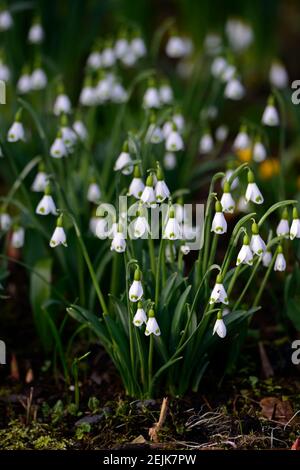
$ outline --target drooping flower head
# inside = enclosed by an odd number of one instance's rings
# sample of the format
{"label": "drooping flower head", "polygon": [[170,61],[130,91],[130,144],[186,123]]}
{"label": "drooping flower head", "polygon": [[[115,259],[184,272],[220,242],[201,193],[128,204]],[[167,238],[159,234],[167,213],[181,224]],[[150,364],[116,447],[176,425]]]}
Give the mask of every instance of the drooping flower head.
{"label": "drooping flower head", "polygon": [[114,171],[121,171],[124,175],[128,175],[132,173],[133,171],[133,166],[131,157],[129,153],[129,150],[128,141],[125,141],[123,145],[122,151],[118,157],[115,163],[114,167]]}
{"label": "drooping flower head", "polygon": [[148,320],[146,325],[145,334],[147,336],[153,334],[156,336],[160,336],[161,332],[160,333],[160,329],[155,317],[155,313],[153,309],[151,308],[148,312]]}
{"label": "drooping flower head", "polygon": [[61,214],[58,218],[57,220],[56,227],[53,233],[49,244],[51,248],[54,248],[60,245],[67,247],[66,236],[65,232],[63,228],[63,215]]}
{"label": "drooping flower head", "polygon": [[164,177],[163,172],[158,162],[157,163],[157,170],[156,174],[157,178],[157,182],[155,186],[155,191],[156,201],[160,203],[164,201],[165,199],[170,197],[170,192],[168,187],[164,180]]}
{"label": "drooping flower head", "polygon": [[300,238],[300,221],[298,211],[296,207],[294,207],[293,210],[293,219],[290,230],[290,239],[292,240],[295,238]]}
{"label": "drooping flower head", "polygon": [[214,288],[213,288],[209,302],[210,304],[219,303],[228,304],[228,297],[225,289],[223,283],[223,276],[220,274],[218,274]]}
{"label": "drooping flower head", "polygon": [[279,272],[285,271],[286,267],[286,261],[283,253],[283,249],[281,243],[277,248],[277,255],[275,261],[274,267],[274,271],[281,271]]}
{"label": "drooping flower head", "polygon": [[240,264],[247,264],[251,266],[252,266],[253,262],[253,254],[250,247],[250,243],[248,235],[245,235],[243,239],[243,244],[241,249],[238,254],[236,263],[237,267]]}
{"label": "drooping flower head", "polygon": [[136,302],[140,300],[142,298],[143,294],[143,289],[141,281],[142,277],[141,271],[140,270],[138,266],[135,270],[134,276],[134,280],[129,290],[129,298],[131,302]]}
{"label": "drooping flower head", "polygon": [[211,231],[212,231],[217,234],[223,234],[227,232],[227,223],[222,211],[222,207],[221,202],[217,200],[215,204],[215,214],[212,222]]}
{"label": "drooping flower head", "polygon": [[156,207],[157,203],[156,201],[155,192],[153,186],[153,175],[151,174],[147,177],[146,181],[146,185],[143,191],[140,200],[148,207]]}
{"label": "drooping flower head", "polygon": [[137,307],[138,307],[133,319],[133,324],[138,327],[142,326],[142,325],[147,323],[147,316],[143,307],[143,303],[140,301],[139,300]]}
{"label": "drooping flower head", "polygon": [[246,190],[245,197],[247,204],[250,200],[251,201],[256,204],[261,204],[265,201],[256,183],[255,182],[254,174],[249,168],[247,177],[248,181],[247,189]]}
{"label": "drooping flower head", "polygon": [[171,207],[169,211],[169,215],[168,220],[165,226],[163,237],[170,240],[177,240],[182,238],[182,230],[175,216],[175,211],[173,207]]}
{"label": "drooping flower head", "polygon": [[223,190],[224,191],[220,202],[221,202],[223,212],[228,213],[233,213],[235,206],[235,202],[231,194],[230,189],[230,185],[228,181],[225,181],[224,185]]}
{"label": "drooping flower head", "polygon": [[217,315],[217,319],[214,326],[213,331],[213,335],[216,333],[222,339],[226,337],[227,331],[226,326],[223,320],[223,318],[222,311],[220,310]]}
{"label": "drooping flower head", "polygon": [[50,183],[48,183],[45,189],[44,194],[36,209],[36,213],[40,215],[45,215],[43,216],[50,214],[57,215],[57,212],[55,204],[53,199],[51,195],[51,188]]}
{"label": "drooping flower head", "polygon": [[268,100],[267,105],[263,113],[262,119],[262,123],[268,126],[278,126],[279,124],[279,117],[277,109],[275,108],[275,104],[274,97],[270,96]]}
{"label": "drooping flower head", "polygon": [[252,232],[252,235],[250,243],[250,247],[253,253],[259,256],[263,255],[265,253],[266,249],[266,245],[265,243],[259,234],[259,228],[258,224],[254,221],[251,228]]}
{"label": "drooping flower head", "polygon": [[129,187],[129,189],[128,194],[133,196],[137,199],[140,199],[141,196],[145,187],[145,185],[141,177],[140,167],[137,164],[134,168],[133,178]]}
{"label": "drooping flower head", "polygon": [[290,230],[289,223],[289,218],[288,209],[286,208],[285,207],[282,213],[281,219],[278,224],[276,230],[276,232],[277,236],[281,236],[287,238],[289,237]]}
{"label": "drooping flower head", "polygon": [[15,116],[15,119],[7,134],[7,138],[8,142],[14,142],[21,141],[19,140],[25,141],[25,133],[23,125],[21,119],[22,113],[22,109],[19,109]]}

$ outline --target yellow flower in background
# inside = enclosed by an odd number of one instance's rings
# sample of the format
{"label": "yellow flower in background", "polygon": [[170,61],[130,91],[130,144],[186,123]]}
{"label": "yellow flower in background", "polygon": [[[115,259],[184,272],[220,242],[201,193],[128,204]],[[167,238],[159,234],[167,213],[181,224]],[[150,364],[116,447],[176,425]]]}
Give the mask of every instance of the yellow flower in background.
{"label": "yellow flower in background", "polygon": [[259,169],[259,173],[261,178],[266,180],[270,179],[274,176],[278,175],[280,166],[279,161],[278,159],[274,158],[269,158],[260,164]]}
{"label": "yellow flower in background", "polygon": [[243,162],[250,162],[252,159],[252,151],[251,147],[247,147],[247,148],[236,150],[236,154],[240,161]]}

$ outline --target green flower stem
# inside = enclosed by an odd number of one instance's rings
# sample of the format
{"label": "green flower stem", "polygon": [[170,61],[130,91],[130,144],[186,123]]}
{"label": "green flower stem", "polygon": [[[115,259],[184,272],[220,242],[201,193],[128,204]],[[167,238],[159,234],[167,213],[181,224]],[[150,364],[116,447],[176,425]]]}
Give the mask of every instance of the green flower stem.
{"label": "green flower stem", "polygon": [[119,262],[120,258],[118,253],[114,252],[113,254],[112,267],[112,272],[110,288],[110,292],[111,296],[115,296],[117,292],[119,280],[120,263]]}
{"label": "green flower stem", "polygon": [[272,258],[272,260],[269,266],[261,283],[260,286],[259,290],[255,298],[253,305],[253,307],[257,307],[259,303],[263,292],[266,285],[268,279],[274,266],[277,254],[277,250],[275,250],[275,252]]}
{"label": "green flower stem", "polygon": [[258,269],[261,261],[261,257],[258,257],[257,261],[246,284],[242,292],[237,300],[234,305],[233,309],[232,309],[233,311],[237,310],[238,307],[247,291]]}
{"label": "green flower stem", "polygon": [[132,374],[134,377],[135,363],[134,347],[133,334],[133,329],[134,327],[132,322],[133,318],[129,298],[129,277],[130,265],[134,263],[135,260],[132,260],[126,263],[126,251],[124,254],[125,269],[126,277],[126,297],[128,316],[128,323],[129,339],[130,353],[130,357]]}
{"label": "green flower stem", "polygon": [[102,292],[98,283],[96,274],[92,265],[92,263],[78,226],[74,218],[71,214],[67,212],[68,215],[72,221],[80,246],[81,250],[89,271],[91,278],[93,284],[103,312],[103,315],[108,315],[108,311],[104,297]]}
{"label": "green flower stem", "polygon": [[228,299],[230,295],[236,281],[240,273],[240,272],[242,265],[243,264],[240,264],[235,268],[234,273],[230,281],[227,291]]}
{"label": "green flower stem", "polygon": [[140,366],[141,382],[144,390],[145,388],[145,381],[146,379],[145,374],[145,370],[144,363],[145,365],[145,360],[142,349],[141,342],[140,333],[138,328],[136,326],[134,329],[139,358],[140,362]]}
{"label": "green flower stem", "polygon": [[152,237],[151,239],[151,234],[149,234],[148,239],[148,243],[150,260],[150,264],[152,273],[155,278],[156,269],[155,254],[154,247],[154,243]]}
{"label": "green flower stem", "polygon": [[183,272],[183,254],[181,250],[179,250],[178,259],[178,268],[179,272]]}
{"label": "green flower stem", "polygon": [[83,261],[82,252],[80,249],[79,244],[76,244],[77,259],[78,265],[78,273],[79,291],[80,304],[85,306],[85,294],[84,275],[84,268]]}
{"label": "green flower stem", "polygon": [[210,254],[208,264],[206,268],[206,270],[212,265],[215,257],[217,246],[219,238],[219,235],[215,233],[213,237],[212,243],[211,246]]}
{"label": "green flower stem", "polygon": [[[157,264],[156,268],[155,285],[155,306],[157,310],[159,300],[160,290],[160,272],[162,268],[162,272],[164,273],[165,266],[164,259],[164,240],[165,239],[161,238],[158,256]],[[163,278],[163,280],[165,276],[163,273]]]}
{"label": "green flower stem", "polygon": [[152,395],[152,375],[153,363],[153,359],[154,341],[153,334],[150,334],[149,340],[149,344],[148,363],[148,394],[150,398]]}

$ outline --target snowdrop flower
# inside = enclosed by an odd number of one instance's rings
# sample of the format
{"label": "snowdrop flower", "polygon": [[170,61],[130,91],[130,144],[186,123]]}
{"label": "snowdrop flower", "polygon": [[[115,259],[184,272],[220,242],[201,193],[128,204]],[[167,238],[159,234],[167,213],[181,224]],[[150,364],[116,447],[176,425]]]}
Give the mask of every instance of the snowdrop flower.
{"label": "snowdrop flower", "polygon": [[136,302],[140,300],[142,298],[143,294],[143,289],[141,281],[141,273],[139,268],[137,267],[134,274],[134,280],[129,290],[129,298],[131,302]]}
{"label": "snowdrop flower", "polygon": [[66,236],[65,232],[63,228],[63,217],[64,216],[60,215],[57,220],[56,228],[55,229],[50,240],[49,245],[52,249],[60,245],[67,247]]}
{"label": "snowdrop flower", "polygon": [[209,33],[205,36],[204,43],[204,48],[208,55],[214,55],[220,52],[222,44],[222,40],[219,34],[213,33]]}
{"label": "snowdrop flower", "polygon": [[[108,221],[106,217],[97,217],[96,231],[96,235],[99,239],[103,240],[107,238],[112,234],[115,236],[117,232],[117,227],[114,225],[112,229],[110,230],[108,226]],[[116,227],[116,231],[115,229]]]}
{"label": "snowdrop flower", "polygon": [[111,100],[115,103],[122,103],[126,102],[128,98],[128,94],[121,83],[115,82],[112,88],[111,95]]}
{"label": "snowdrop flower", "polygon": [[227,62],[225,58],[221,56],[219,56],[214,59],[211,65],[211,72],[213,76],[217,78],[221,78],[226,69],[227,65]]}
{"label": "snowdrop flower", "polygon": [[142,194],[145,187],[145,185],[141,177],[141,175],[140,170],[138,165],[137,164],[134,168],[133,178],[129,187],[128,195],[133,195],[136,199],[140,199],[141,195]]}
{"label": "snowdrop flower", "polygon": [[87,193],[87,199],[88,201],[96,204],[100,201],[101,195],[101,191],[99,186],[94,179],[93,179],[89,185]]}
{"label": "snowdrop flower", "polygon": [[258,137],[255,141],[253,149],[253,159],[254,161],[259,163],[265,160],[267,155],[267,152],[265,147],[259,138]]}
{"label": "snowdrop flower", "polygon": [[169,217],[164,229],[163,238],[169,239],[170,240],[174,240],[181,239],[182,237],[182,231],[180,226],[175,216],[175,211],[173,207],[171,207],[169,213]]}
{"label": "snowdrop flower", "polygon": [[210,304],[219,303],[228,304],[228,297],[225,289],[223,283],[223,279],[221,274],[219,274],[216,279],[216,282],[211,294],[211,296],[209,302]]}
{"label": "snowdrop flower", "polygon": [[248,178],[248,183],[245,195],[246,202],[252,201],[254,203],[258,204],[262,204],[264,201],[262,194],[259,189],[254,180],[254,175],[252,171],[248,169],[248,173],[247,180]]}
{"label": "snowdrop flower", "polygon": [[164,180],[164,176],[161,168],[158,163],[157,174],[157,181],[155,187],[155,191],[156,201],[160,203],[164,201],[165,199],[170,197],[170,193],[169,189]]}
{"label": "snowdrop flower", "polygon": [[155,193],[153,187],[153,175],[149,175],[146,181],[146,185],[140,198],[143,203],[147,205],[147,207],[156,207],[156,200]]}
{"label": "snowdrop flower", "polygon": [[12,234],[11,243],[12,247],[19,249],[23,247],[25,239],[25,231],[23,227],[15,227]]}
{"label": "snowdrop flower", "polygon": [[76,134],[72,128],[68,126],[68,120],[67,116],[63,114],[60,119],[61,129],[60,129],[63,142],[66,148],[69,153],[72,153],[74,145],[76,144],[77,138]]}
{"label": "snowdrop flower", "polygon": [[25,66],[22,71],[21,75],[17,83],[17,89],[18,93],[22,94],[26,94],[31,91],[32,85],[32,79],[31,75],[27,66]]}
{"label": "snowdrop flower", "polygon": [[162,132],[165,139],[167,139],[169,135],[170,135],[173,130],[173,126],[174,122],[172,121],[166,121],[163,126],[162,128]]}
{"label": "snowdrop flower", "polygon": [[202,136],[199,143],[199,152],[203,154],[206,154],[212,152],[214,145],[213,139],[209,131],[205,131]]}
{"label": "snowdrop flower", "polygon": [[241,82],[238,78],[234,77],[227,82],[224,92],[224,96],[229,99],[236,101],[240,100],[244,97],[245,93],[245,89]]}
{"label": "snowdrop flower", "polygon": [[111,41],[108,41],[105,46],[102,52],[102,65],[104,68],[108,68],[112,67],[115,64],[116,60],[114,49],[113,50]]}
{"label": "snowdrop flower", "polygon": [[0,213],[0,230],[4,231],[5,232],[9,230],[11,226],[12,221],[10,215],[2,211]]}
{"label": "snowdrop flower", "polygon": [[267,250],[267,252],[266,250],[262,257],[262,263],[264,267],[268,267],[271,264],[272,260],[272,255],[271,251]]}
{"label": "snowdrop flower", "polygon": [[159,108],[161,104],[160,99],[159,92],[155,86],[155,82],[153,80],[149,80],[148,85],[148,87],[144,95],[143,100],[143,107],[147,109],[155,108]]}
{"label": "snowdrop flower", "polygon": [[[232,161],[229,165],[231,166],[226,170],[225,175],[225,176],[222,180],[222,186],[224,187],[226,181],[230,182],[229,181],[234,172],[234,170],[232,167],[233,162]],[[237,188],[239,184],[239,180],[237,176],[232,182],[231,185],[231,190],[233,190]]]}
{"label": "snowdrop flower", "polygon": [[142,326],[143,322],[145,325],[147,322],[147,317],[145,312],[143,308],[143,305],[141,301],[138,302],[138,307],[133,319],[133,324],[138,327]]}
{"label": "snowdrop flower", "polygon": [[155,317],[155,313],[153,309],[150,309],[148,313],[148,320],[146,325],[145,334],[147,336],[151,335],[149,334],[153,334],[156,336],[160,336],[161,332]]}
{"label": "snowdrop flower", "polygon": [[157,144],[161,143],[164,139],[164,137],[161,128],[156,124],[154,115],[152,115],[150,119],[150,124],[147,131],[145,138],[145,141],[153,144]]}
{"label": "snowdrop flower", "polygon": [[223,72],[221,77],[220,77],[223,83],[228,83],[228,82],[236,77],[237,73],[236,67],[231,63],[228,63],[224,71]]}
{"label": "snowdrop flower", "polygon": [[212,222],[211,231],[217,234],[223,234],[227,232],[227,223],[222,211],[222,207],[221,202],[217,200],[215,204],[215,214]]}
{"label": "snowdrop flower", "polygon": [[112,84],[108,78],[103,72],[101,69],[99,75],[99,80],[96,89],[96,94],[97,102],[101,104],[109,100],[111,96],[111,88]]}
{"label": "snowdrop flower", "polygon": [[184,130],[185,124],[185,120],[182,114],[178,111],[173,115],[172,121],[176,124],[177,129],[181,134]]}
{"label": "snowdrop flower", "polygon": [[283,89],[287,87],[289,82],[288,75],[286,69],[283,64],[277,61],[273,61],[273,62],[270,68],[269,75],[269,80],[272,86],[273,86],[279,89]]}
{"label": "snowdrop flower", "polygon": [[7,10],[2,10],[0,13],[0,31],[5,31],[9,30],[12,26],[13,24],[13,20],[11,15],[9,11]]}
{"label": "snowdrop flower", "polygon": [[38,172],[35,177],[31,187],[31,190],[34,192],[44,192],[48,182],[48,176],[45,171],[45,168],[43,163],[42,162],[39,166],[39,168]]}
{"label": "snowdrop flower", "polygon": [[222,317],[222,313],[220,310],[217,315],[217,319],[214,325],[213,331],[213,335],[216,333],[222,339],[226,337],[227,331],[225,324]]}
{"label": "snowdrop flower", "polygon": [[266,250],[266,245],[265,243],[259,234],[259,229],[258,224],[254,222],[252,225],[252,235],[250,243],[250,247],[252,252],[257,255],[260,256],[264,254]]}
{"label": "snowdrop flower", "polygon": [[235,52],[240,52],[248,48],[253,41],[253,31],[250,25],[241,20],[237,18],[232,18],[226,21],[225,31],[231,47]]}
{"label": "snowdrop flower", "polygon": [[224,183],[224,187],[223,189],[224,191],[220,202],[221,202],[223,212],[228,213],[233,213],[235,206],[235,202],[230,192],[230,185],[227,181]]}
{"label": "snowdrop flower", "polygon": [[281,245],[280,244],[277,248],[277,255],[275,260],[274,271],[281,271],[279,272],[285,271],[286,267],[286,262],[285,258],[283,254],[283,249]]}
{"label": "snowdrop flower", "polygon": [[173,100],[174,99],[173,92],[170,86],[167,82],[163,82],[159,89],[159,94],[160,102],[164,104],[170,104]]}
{"label": "snowdrop flower", "polygon": [[144,41],[140,36],[138,32],[136,31],[130,43],[130,48],[134,54],[138,59],[143,57],[145,56],[147,52],[146,47]]}
{"label": "snowdrop flower", "polygon": [[278,112],[274,105],[274,97],[270,96],[268,100],[267,105],[263,113],[262,119],[262,123],[268,126],[278,126],[279,124],[279,117]]}
{"label": "snowdrop flower", "polygon": [[241,126],[239,132],[236,137],[233,144],[233,149],[236,150],[243,150],[249,148],[251,145],[251,141],[249,136],[247,132],[247,128],[245,126]]}
{"label": "snowdrop flower", "polygon": [[293,209],[293,219],[290,230],[290,239],[292,240],[295,238],[300,238],[300,221],[297,209],[295,206]]}
{"label": "snowdrop flower", "polygon": [[176,167],[177,163],[176,156],[175,154],[171,152],[166,152],[163,159],[163,162],[165,169],[170,170],[172,170]]}
{"label": "snowdrop flower", "polygon": [[49,183],[48,183],[45,189],[44,194],[36,209],[36,213],[40,215],[46,215],[50,214],[57,215],[57,212],[55,204],[53,199],[51,195],[51,189]]}
{"label": "snowdrop flower", "polygon": [[248,235],[245,235],[243,239],[243,244],[241,249],[238,254],[236,264],[237,266],[241,264],[247,264],[251,266],[252,266],[253,262],[253,254],[250,247],[249,239]]}
{"label": "snowdrop flower", "polygon": [[92,78],[89,76],[85,78],[85,79],[83,87],[80,93],[79,99],[79,103],[83,106],[92,106],[97,103],[96,102],[97,100],[95,88],[92,85]]}
{"label": "snowdrop flower", "polygon": [[43,29],[39,18],[36,18],[30,28],[28,34],[28,41],[32,44],[41,44],[44,38],[44,31]]}
{"label": "snowdrop flower", "polygon": [[97,44],[96,44],[94,49],[89,55],[87,61],[87,66],[91,69],[95,71],[100,69],[102,65],[102,56],[99,50],[98,49],[99,45]]}
{"label": "snowdrop flower", "polygon": [[70,114],[71,112],[71,103],[69,98],[64,92],[63,86],[61,84],[59,87],[58,94],[54,103],[53,111],[56,116],[58,116],[63,113],[66,114]]}
{"label": "snowdrop flower", "polygon": [[224,125],[222,125],[218,127],[215,132],[215,137],[217,141],[221,143],[225,141],[228,135],[229,131],[228,127]]}
{"label": "snowdrop flower", "polygon": [[172,58],[176,58],[176,59],[184,57],[186,54],[186,45],[183,39],[174,33],[168,40],[166,46],[166,53],[168,57]]}
{"label": "snowdrop flower", "polygon": [[122,31],[119,36],[115,43],[114,48],[114,52],[117,59],[121,59],[127,54],[129,47],[129,45],[128,40],[126,36],[126,32]]}
{"label": "snowdrop flower", "polygon": [[176,126],[175,122],[173,125],[173,129],[169,135],[168,136],[166,142],[166,150],[170,152],[176,152],[184,149],[184,145],[183,140],[176,127]]}
{"label": "snowdrop flower", "polygon": [[12,125],[8,131],[7,136],[8,143],[9,142],[14,142],[21,141],[19,140],[25,141],[25,133],[23,125],[21,121],[21,110],[19,110],[16,114],[14,123]]}
{"label": "snowdrop flower", "polygon": [[62,136],[62,132],[63,131],[59,130],[55,139],[52,145],[51,144],[50,153],[51,157],[56,158],[61,158],[65,156],[67,156],[68,152]]}
{"label": "snowdrop flower", "polygon": [[288,217],[288,212],[287,208],[285,208],[282,213],[282,216],[280,221],[276,229],[276,232],[277,236],[282,236],[288,239],[290,231]]}
{"label": "snowdrop flower", "polygon": [[133,238],[138,239],[144,237],[147,233],[147,236],[150,232],[150,227],[147,219],[143,214],[142,207],[141,209],[137,211],[137,218],[132,222],[133,234]]}
{"label": "snowdrop flower", "polygon": [[237,208],[239,212],[243,212],[244,213],[248,212],[249,208],[248,206],[248,202],[246,200],[244,196],[241,196],[238,201],[237,204]]}
{"label": "snowdrop flower", "polygon": [[47,84],[47,78],[46,74],[42,68],[40,67],[36,67],[33,71],[31,77],[31,84],[32,90],[41,90],[45,88]]}
{"label": "snowdrop flower", "polygon": [[115,163],[114,167],[114,171],[121,171],[123,175],[128,175],[132,173],[133,171],[133,167],[132,160],[129,153],[128,143],[129,142],[125,141],[122,151],[118,157]]}
{"label": "snowdrop flower", "polygon": [[78,117],[75,122],[73,124],[73,129],[81,141],[85,141],[88,137],[88,132],[86,127],[84,123],[83,123]]}
{"label": "snowdrop flower", "polygon": [[126,241],[123,233],[123,229],[121,225],[119,224],[117,231],[114,235],[111,245],[111,250],[120,253],[124,252],[126,248]]}
{"label": "snowdrop flower", "polygon": [[3,62],[1,56],[0,59],[0,80],[5,81],[3,82],[8,82],[10,79],[10,70],[8,66],[4,63]]}
{"label": "snowdrop flower", "polygon": [[185,244],[183,245],[181,245],[180,250],[183,255],[187,255],[189,254],[191,249],[189,245]]}

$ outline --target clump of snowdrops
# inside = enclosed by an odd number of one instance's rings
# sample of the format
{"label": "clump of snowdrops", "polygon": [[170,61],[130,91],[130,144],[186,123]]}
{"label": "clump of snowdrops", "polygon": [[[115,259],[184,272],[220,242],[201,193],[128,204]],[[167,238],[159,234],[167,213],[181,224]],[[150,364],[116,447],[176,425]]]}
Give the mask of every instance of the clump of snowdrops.
{"label": "clump of snowdrops", "polygon": [[[127,394],[138,397],[153,396],[162,390],[181,395],[192,389],[196,391],[216,351],[230,350],[260,304],[261,297],[273,271],[285,271],[286,239],[300,238],[300,223],[295,200],[280,200],[266,208],[254,166],[249,162],[231,166],[212,175],[216,156],[220,156],[229,131],[225,123],[220,123],[213,137],[209,122],[217,113],[217,103],[201,108],[201,133],[193,140],[195,122],[189,120],[188,105],[194,100],[191,93],[185,101],[181,95],[175,97],[171,81],[155,68],[154,54],[159,34],[150,53],[138,29],[124,27],[113,39],[96,39],[86,59],[84,80],[78,98],[72,101],[61,76],[49,77],[38,48],[33,63],[24,64],[15,84],[3,52],[0,65],[0,75],[14,95],[14,115],[1,146],[2,163],[7,162],[12,185],[7,195],[2,197],[0,224],[4,248],[2,258],[6,265],[13,260],[29,270],[30,276],[30,299],[38,332],[45,350],[59,355],[67,383],[69,379],[68,355],[75,341],[85,328],[90,328],[111,357],[122,378]],[[232,21],[225,28],[232,55],[223,54],[221,37],[208,35],[205,43],[207,64],[213,81],[222,91],[224,100],[240,101],[247,93],[234,62],[234,54],[247,48],[254,37],[250,26]],[[285,77],[283,66],[273,64],[270,74],[271,84],[277,88],[268,101],[253,143],[253,161],[258,162],[265,158],[266,150],[260,137],[262,126],[282,126],[275,99]],[[178,74],[186,78],[194,53],[193,42],[170,28],[164,49],[170,61],[177,61]],[[211,181],[204,207],[204,217],[195,224],[187,212],[185,203],[201,203],[189,188],[195,168],[200,168],[205,157]],[[35,16],[28,35],[29,44],[41,47],[45,37],[41,19]],[[233,152],[252,147],[247,130],[243,125],[233,144]],[[64,346],[65,326],[69,318],[65,311],[81,323]],[[0,27],[2,31],[13,27],[13,18],[7,10],[0,13]],[[269,217],[280,210],[284,211],[274,236]],[[260,287],[256,293],[250,289],[256,277],[260,279]],[[45,108],[41,99],[49,89],[51,93]],[[196,83],[198,71],[196,66],[191,81]],[[163,208],[154,225],[153,215]],[[293,220],[290,227],[288,221],[290,206]],[[11,247],[20,254],[11,256]],[[128,69],[134,77],[128,82]],[[220,158],[217,164],[222,169],[223,162]]]}

